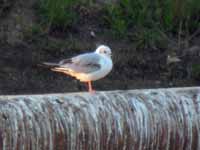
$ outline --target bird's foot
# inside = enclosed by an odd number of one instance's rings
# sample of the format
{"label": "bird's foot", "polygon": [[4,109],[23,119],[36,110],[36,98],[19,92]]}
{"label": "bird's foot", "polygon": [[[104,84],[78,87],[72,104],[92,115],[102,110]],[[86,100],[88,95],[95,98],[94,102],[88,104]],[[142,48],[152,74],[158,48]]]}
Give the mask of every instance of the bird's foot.
{"label": "bird's foot", "polygon": [[89,93],[94,94],[96,93],[96,91],[92,89],[89,89]]}
{"label": "bird's foot", "polygon": [[94,94],[95,94],[95,90],[93,90],[92,85],[90,80],[88,83],[88,89],[89,93]]}

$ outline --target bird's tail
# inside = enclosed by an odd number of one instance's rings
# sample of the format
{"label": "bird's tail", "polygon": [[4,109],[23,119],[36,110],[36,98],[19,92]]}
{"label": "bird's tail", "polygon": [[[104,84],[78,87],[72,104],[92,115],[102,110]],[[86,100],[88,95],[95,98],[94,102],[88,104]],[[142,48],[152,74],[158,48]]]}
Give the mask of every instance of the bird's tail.
{"label": "bird's tail", "polygon": [[66,68],[63,68],[57,63],[44,62],[44,63],[39,64],[40,67],[47,68],[53,71],[67,73],[70,71]]}
{"label": "bird's tail", "polygon": [[51,70],[57,72],[59,72],[70,75],[74,77],[77,76],[74,74],[77,74],[68,68],[64,68],[60,66],[61,65],[57,63],[43,62],[45,63],[38,64],[38,66],[50,69]]}
{"label": "bird's tail", "polygon": [[38,66],[46,68],[52,68],[59,67],[59,64],[56,63],[44,62],[40,64],[38,64]]}

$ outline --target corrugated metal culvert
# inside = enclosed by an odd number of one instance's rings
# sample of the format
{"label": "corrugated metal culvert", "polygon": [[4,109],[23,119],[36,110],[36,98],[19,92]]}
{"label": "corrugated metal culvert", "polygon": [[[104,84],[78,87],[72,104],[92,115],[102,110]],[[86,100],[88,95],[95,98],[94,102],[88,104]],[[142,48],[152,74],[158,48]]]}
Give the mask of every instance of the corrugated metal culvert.
{"label": "corrugated metal culvert", "polygon": [[3,150],[200,150],[200,144],[199,138],[200,132],[200,88],[184,88],[182,89],[166,89],[144,90],[117,91],[105,92],[97,92],[96,94],[82,93],[63,94],[41,95],[5,96],[0,96],[0,149]]}

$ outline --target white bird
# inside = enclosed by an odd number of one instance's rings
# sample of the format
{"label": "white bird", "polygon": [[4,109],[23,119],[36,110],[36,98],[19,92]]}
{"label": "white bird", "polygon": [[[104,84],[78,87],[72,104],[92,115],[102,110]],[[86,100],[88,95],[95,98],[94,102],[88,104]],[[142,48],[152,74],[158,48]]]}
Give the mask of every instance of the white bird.
{"label": "white bird", "polygon": [[94,92],[91,82],[97,80],[98,80],[106,76],[112,69],[113,65],[112,61],[111,56],[112,53],[110,48],[108,46],[104,45],[100,45],[94,52],[87,53],[76,56],[69,59],[66,59],[62,60],[58,63],[52,63],[46,62],[42,64],[49,67],[50,67],[52,71],[61,72],[63,73],[71,76],[74,77],[82,82],[88,82],[89,92],[93,93]]}

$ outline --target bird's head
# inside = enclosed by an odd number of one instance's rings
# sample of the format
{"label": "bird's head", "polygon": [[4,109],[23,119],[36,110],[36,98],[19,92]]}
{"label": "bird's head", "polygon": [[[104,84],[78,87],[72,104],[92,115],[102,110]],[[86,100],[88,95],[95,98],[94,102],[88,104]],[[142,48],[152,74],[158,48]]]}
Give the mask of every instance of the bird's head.
{"label": "bird's head", "polygon": [[95,52],[96,53],[100,54],[104,56],[111,57],[112,55],[111,49],[107,46],[105,45],[101,45],[99,46],[98,46]]}

